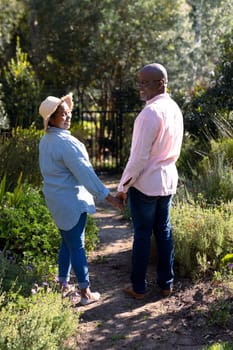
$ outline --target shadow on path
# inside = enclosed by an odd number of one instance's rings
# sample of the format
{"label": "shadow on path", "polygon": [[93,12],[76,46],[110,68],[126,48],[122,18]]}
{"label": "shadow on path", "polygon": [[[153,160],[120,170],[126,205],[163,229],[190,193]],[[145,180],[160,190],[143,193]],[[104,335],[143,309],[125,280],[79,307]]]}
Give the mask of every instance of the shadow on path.
{"label": "shadow on path", "polygon": [[223,341],[229,339],[231,330],[224,329],[220,332],[218,328],[209,328],[206,313],[208,303],[211,302],[211,287],[204,284],[192,285],[188,280],[176,281],[173,295],[168,298],[161,298],[156,286],[155,266],[151,263],[148,270],[148,292],[144,300],[138,301],[130,298],[123,293],[122,289],[129,281],[132,238],[132,229],[131,224],[124,220],[119,212],[104,205],[99,204],[95,215],[100,231],[99,235],[100,241],[96,250],[89,255],[89,267],[92,290],[101,292],[101,300],[97,303],[77,308],[82,314],[79,326],[79,332],[76,339],[78,350],[116,350],[120,349],[151,350],[168,350],[172,349],[191,350],[200,349],[214,341]]}

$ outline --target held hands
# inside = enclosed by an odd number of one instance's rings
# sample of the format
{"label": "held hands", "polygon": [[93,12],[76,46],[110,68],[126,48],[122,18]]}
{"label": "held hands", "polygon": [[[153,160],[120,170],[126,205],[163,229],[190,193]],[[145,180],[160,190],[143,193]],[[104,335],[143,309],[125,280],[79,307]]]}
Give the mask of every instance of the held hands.
{"label": "held hands", "polygon": [[126,205],[127,197],[127,193],[121,192],[117,192],[116,195],[116,197],[120,199],[122,201],[124,206]]}
{"label": "held hands", "polygon": [[124,202],[121,198],[116,195],[115,197],[110,194],[108,194],[108,197],[107,195],[106,199],[112,206],[121,210],[125,209],[124,208],[125,203]]}

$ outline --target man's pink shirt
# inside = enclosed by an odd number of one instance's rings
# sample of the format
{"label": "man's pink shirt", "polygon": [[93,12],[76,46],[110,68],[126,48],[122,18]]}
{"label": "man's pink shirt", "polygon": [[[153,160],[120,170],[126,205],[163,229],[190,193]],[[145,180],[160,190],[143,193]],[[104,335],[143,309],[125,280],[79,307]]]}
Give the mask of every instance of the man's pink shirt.
{"label": "man's pink shirt", "polygon": [[176,193],[178,179],[178,175],[176,166],[176,162],[180,154],[183,136],[183,118],[181,110],[173,99],[166,93],[155,96],[153,99],[147,101],[144,108],[137,117],[134,123],[130,156],[120,181],[118,188],[118,192],[127,192],[129,187],[133,186],[140,191],[149,196],[164,196]]}

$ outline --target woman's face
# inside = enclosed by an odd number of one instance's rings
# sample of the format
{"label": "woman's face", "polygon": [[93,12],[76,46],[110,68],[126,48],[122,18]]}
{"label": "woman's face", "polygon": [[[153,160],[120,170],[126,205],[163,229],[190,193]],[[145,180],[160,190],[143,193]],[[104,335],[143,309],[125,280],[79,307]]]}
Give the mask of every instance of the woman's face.
{"label": "woman's face", "polygon": [[63,102],[57,109],[54,115],[50,118],[49,123],[50,121],[50,125],[54,126],[54,127],[68,130],[69,129],[71,125],[71,121],[72,115],[70,110],[66,102]]}

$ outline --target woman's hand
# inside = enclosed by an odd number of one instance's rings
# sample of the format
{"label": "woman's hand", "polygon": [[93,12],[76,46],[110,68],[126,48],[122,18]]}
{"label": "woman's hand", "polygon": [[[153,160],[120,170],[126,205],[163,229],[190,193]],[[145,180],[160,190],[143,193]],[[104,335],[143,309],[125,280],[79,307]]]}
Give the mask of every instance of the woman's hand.
{"label": "woman's hand", "polygon": [[117,199],[118,198],[123,202],[124,206],[126,205],[127,197],[127,193],[123,192],[117,192],[116,195]]}
{"label": "woman's hand", "polygon": [[106,199],[112,206],[121,210],[125,209],[124,208],[125,203],[124,202],[121,198],[117,196],[115,197],[110,194],[108,194],[108,197],[107,195]]}

